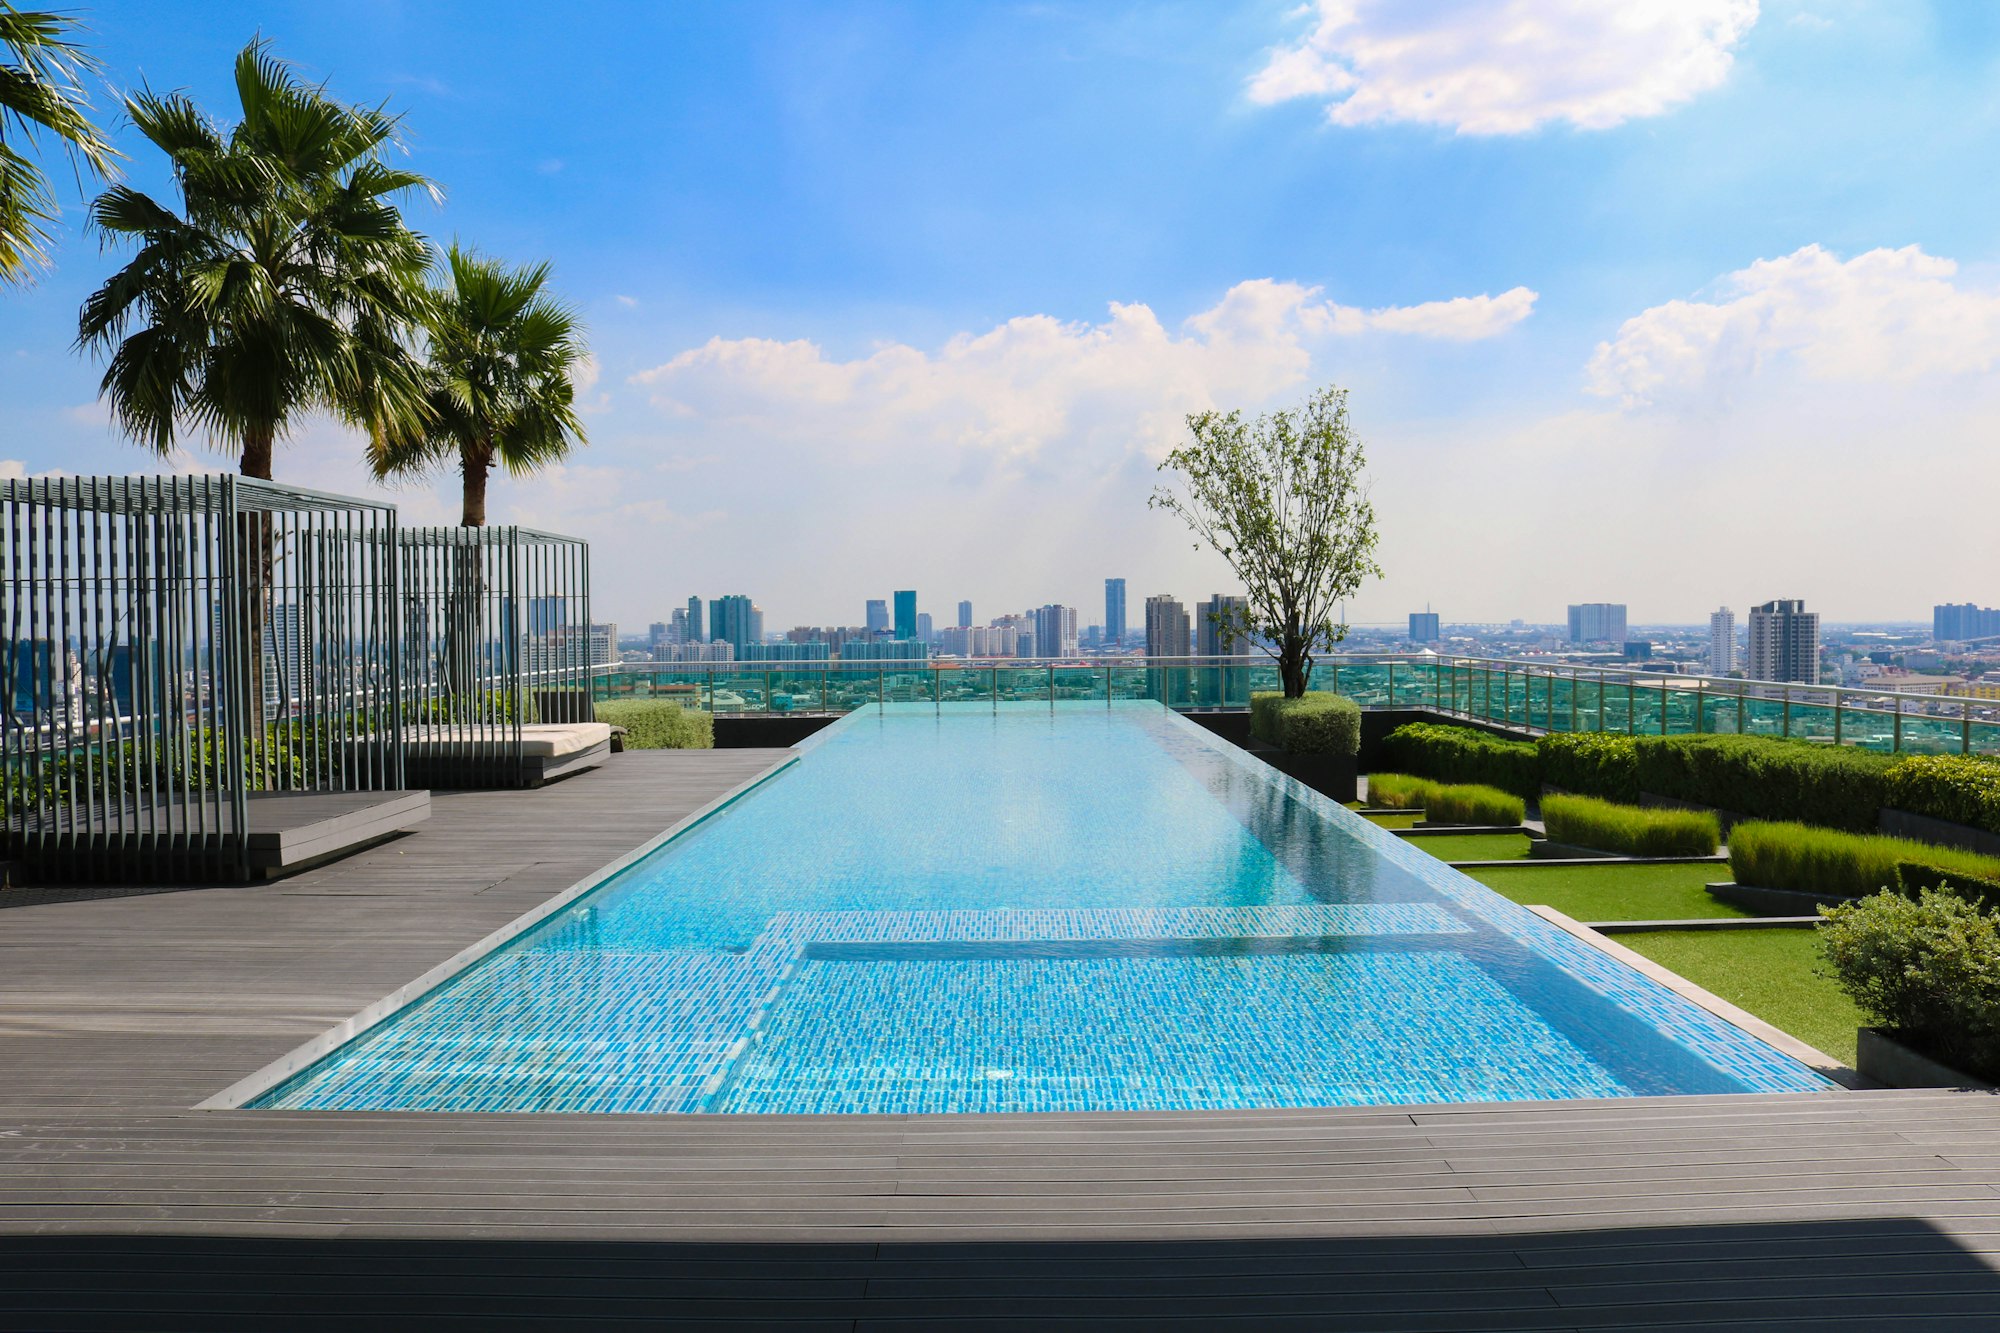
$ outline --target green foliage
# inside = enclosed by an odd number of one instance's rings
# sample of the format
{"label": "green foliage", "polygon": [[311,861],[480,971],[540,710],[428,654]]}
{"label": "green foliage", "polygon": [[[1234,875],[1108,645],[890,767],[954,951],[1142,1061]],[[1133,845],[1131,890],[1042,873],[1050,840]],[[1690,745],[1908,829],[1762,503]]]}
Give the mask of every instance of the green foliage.
{"label": "green foliage", "polygon": [[1708,812],[1648,809],[1584,796],[1550,794],[1541,801],[1541,815],[1549,838],[1554,841],[1616,853],[1648,857],[1705,856],[1714,854],[1720,842],[1718,819]]}
{"label": "green foliage", "polygon": [[1981,881],[2000,881],[2000,860],[1971,853],[1882,835],[1857,834],[1796,823],[1744,822],[1732,828],[1728,842],[1732,874],[1740,884],[1858,898],[1883,890],[1909,893],[1958,877]]}
{"label": "green foliage", "polygon": [[1250,696],[1249,705],[1250,732],[1253,739],[1264,744],[1274,746],[1278,744],[1273,718],[1275,705],[1285,697],[1282,691],[1253,691]]}
{"label": "green foliage", "polygon": [[1877,827],[1886,771],[1896,762],[1891,756],[1857,748],[1820,745],[1804,741],[1737,735],[1705,735],[1636,738],[1637,787],[1645,792],[1768,820],[1795,821],[1860,832]]}
{"label": "green foliage", "polygon": [[1399,773],[1375,773],[1368,776],[1368,805],[1376,808],[1419,810],[1424,808],[1430,796],[1441,785],[1430,780]]}
{"label": "green foliage", "polygon": [[[94,803],[169,799],[179,792],[205,792],[219,787],[227,770],[224,735],[206,728],[189,733],[179,746],[129,741],[92,744],[56,754],[28,754],[7,764],[4,779],[5,812],[11,817],[45,808]],[[362,714],[350,727],[294,721],[269,723],[261,741],[250,737],[243,753],[238,784],[246,791],[294,790],[321,785],[340,774],[353,749],[354,737],[372,730],[373,720]]]}
{"label": "green foliage", "polygon": [[596,720],[628,729],[624,742],[627,749],[708,749],[714,746],[713,716],[706,711],[683,709],[680,704],[668,700],[628,699],[597,702],[595,706]]}
{"label": "green foliage", "polygon": [[0,114],[0,282],[25,282],[34,268],[47,266],[59,206],[46,174],[22,149],[38,147],[45,136],[67,154],[71,169],[80,177],[84,167],[97,176],[110,175],[116,153],[103,131],[91,120],[86,80],[101,73],[100,63],[71,39],[80,22],[72,15],[50,11],[22,10],[7,2],[0,7]]}
{"label": "green foliage", "polygon": [[1541,783],[1538,751],[1535,743],[1503,739],[1469,728],[1412,722],[1396,729],[1383,742],[1383,760],[1392,769],[1447,782],[1485,784],[1527,799],[1537,797]]}
{"label": "green foliage", "polygon": [[1879,894],[1827,910],[1820,934],[1825,956],[1838,980],[1872,1021],[1955,1068],[1986,1079],[2000,1078],[2000,918],[1952,894],[1927,890],[1912,898],[1894,894]]}
{"label": "green foliage", "polygon": [[1191,440],[1171,451],[1159,469],[1181,474],[1186,494],[1159,487],[1148,504],[1180,517],[1202,542],[1223,556],[1245,588],[1246,606],[1219,628],[1226,642],[1255,636],[1274,644],[1285,695],[1295,697],[1307,690],[1314,658],[1346,637],[1347,626],[1336,619],[1338,608],[1369,577],[1382,573],[1372,556],[1377,543],[1374,514],[1364,485],[1365,450],[1351,432],[1344,390],[1329,387],[1316,392],[1302,408],[1245,419],[1240,412],[1205,411],[1186,418]]}
{"label": "green foliage", "polygon": [[416,720],[439,724],[484,722],[489,723],[512,722],[519,713],[525,718],[522,702],[515,691],[490,689],[468,694],[444,694],[420,700],[414,710]]}
{"label": "green foliage", "polygon": [[1309,692],[1296,698],[1279,697],[1268,700],[1265,706],[1266,725],[1278,747],[1289,753],[1305,755],[1357,755],[1360,747],[1361,709],[1353,699],[1327,692]]}
{"label": "green foliage", "polygon": [[1633,805],[1639,801],[1636,737],[1617,733],[1584,732],[1546,735],[1537,741],[1541,782],[1565,791]]}
{"label": "green foliage", "polygon": [[1466,784],[1437,786],[1430,792],[1425,805],[1426,822],[1437,823],[1496,826],[1521,824],[1525,817],[1525,804],[1519,797],[1490,786]]}
{"label": "green foliage", "polygon": [[1985,758],[1943,755],[1906,757],[1889,768],[1884,779],[1884,804],[1889,808],[2000,833],[2000,763]]}

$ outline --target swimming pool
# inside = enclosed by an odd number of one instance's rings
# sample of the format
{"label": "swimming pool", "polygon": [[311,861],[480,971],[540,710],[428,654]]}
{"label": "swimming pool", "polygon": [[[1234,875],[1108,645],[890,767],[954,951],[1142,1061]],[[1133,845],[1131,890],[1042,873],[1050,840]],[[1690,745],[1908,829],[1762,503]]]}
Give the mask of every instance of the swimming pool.
{"label": "swimming pool", "polygon": [[1827,1089],[1822,1076],[1154,703],[875,706],[850,715],[803,745],[799,762],[252,1103],[300,1109],[770,1113],[957,1112],[1326,1106]]}

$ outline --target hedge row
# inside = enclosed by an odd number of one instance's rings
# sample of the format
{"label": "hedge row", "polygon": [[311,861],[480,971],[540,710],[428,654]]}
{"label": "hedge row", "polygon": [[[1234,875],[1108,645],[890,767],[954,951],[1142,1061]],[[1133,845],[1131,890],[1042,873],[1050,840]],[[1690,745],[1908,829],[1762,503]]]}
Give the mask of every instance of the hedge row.
{"label": "hedge row", "polygon": [[1251,729],[1253,737],[1290,753],[1304,755],[1355,755],[1359,753],[1362,717],[1359,705],[1351,698],[1328,692],[1310,692],[1290,700],[1278,692],[1254,692],[1251,697]]}
{"label": "hedge row", "polygon": [[1713,813],[1643,808],[1581,796],[1552,794],[1542,799],[1541,814],[1547,835],[1552,841],[1604,851],[1643,857],[1709,856],[1715,853],[1720,841],[1719,822]]}
{"label": "hedge row", "polygon": [[1861,835],[1796,823],[1744,822],[1732,829],[1728,842],[1732,875],[1739,884],[1857,898],[1885,890],[1909,894],[1946,885],[1967,897],[1981,899],[2000,893],[2000,859],[1883,835]]}
{"label": "hedge row", "polygon": [[1385,809],[1420,810],[1424,808],[1427,799],[1441,784],[1411,775],[1392,773],[1376,773],[1368,776],[1368,805]]}
{"label": "hedge row", "polygon": [[1525,803],[1518,797],[1492,787],[1473,784],[1447,785],[1407,774],[1381,773],[1369,776],[1369,804],[1383,808],[1424,810],[1427,822],[1476,825],[1518,825],[1525,819]]}
{"label": "hedge row", "polygon": [[1829,910],[1819,941],[1835,976],[1872,1022],[1951,1067],[1990,1081],[2000,1081],[2000,917],[1951,895],[1926,891],[1913,899],[1886,893]]}
{"label": "hedge row", "polygon": [[1966,756],[1911,756],[1891,767],[1884,778],[1884,803],[1887,807],[2000,833],[2000,764],[1988,759]]}
{"label": "hedge row", "polygon": [[703,710],[685,710],[678,703],[667,700],[626,699],[596,702],[595,714],[598,721],[627,728],[624,744],[627,749],[709,749],[714,747],[713,715]]}
{"label": "hedge row", "polygon": [[1397,728],[1384,739],[1382,755],[1385,767],[1444,782],[1484,784],[1529,800],[1538,797],[1542,781],[1537,747],[1533,743],[1503,739],[1473,729],[1434,724],[1414,723]]}

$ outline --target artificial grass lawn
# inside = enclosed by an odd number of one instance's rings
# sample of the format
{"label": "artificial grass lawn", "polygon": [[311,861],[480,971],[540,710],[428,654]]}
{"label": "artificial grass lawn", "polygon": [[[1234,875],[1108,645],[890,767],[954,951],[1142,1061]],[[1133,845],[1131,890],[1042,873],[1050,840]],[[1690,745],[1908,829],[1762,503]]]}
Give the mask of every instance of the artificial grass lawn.
{"label": "artificial grass lawn", "polygon": [[1628,947],[1843,1062],[1852,1065],[1856,1054],[1856,1030],[1865,1020],[1846,993],[1832,979],[1817,974],[1821,961],[1817,929],[1763,929],[1734,931],[1647,932],[1613,937]]}
{"label": "artificial grass lawn", "polygon": [[1421,811],[1405,812],[1387,814],[1362,816],[1367,820],[1385,828],[1409,828],[1424,816]]}
{"label": "artificial grass lawn", "polygon": [[1465,872],[1516,903],[1547,905],[1581,922],[1673,920],[1716,917],[1744,917],[1752,914],[1708,896],[1703,885],[1726,877],[1727,866],[1699,863],[1674,865],[1618,865],[1480,868]]}
{"label": "artificial grass lawn", "polygon": [[1524,859],[1528,857],[1531,840],[1524,834],[1470,834],[1424,836],[1405,839],[1407,843],[1445,861]]}

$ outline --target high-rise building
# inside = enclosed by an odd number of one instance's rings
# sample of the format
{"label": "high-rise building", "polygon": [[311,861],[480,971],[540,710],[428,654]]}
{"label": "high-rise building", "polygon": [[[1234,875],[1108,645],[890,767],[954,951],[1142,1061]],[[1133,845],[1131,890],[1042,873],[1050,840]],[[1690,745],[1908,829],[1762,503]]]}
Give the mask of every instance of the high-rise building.
{"label": "high-rise building", "polygon": [[2000,636],[2000,609],[1983,608],[1969,602],[1962,604],[1945,604],[1934,607],[1934,621],[1933,636],[1935,640],[1956,642]]}
{"label": "high-rise building", "polygon": [[1709,616],[1709,633],[1707,659],[1709,671],[1718,675],[1726,675],[1737,670],[1737,649],[1734,614],[1730,608],[1722,607]]}
{"label": "high-rise building", "polygon": [[894,636],[899,640],[917,639],[917,593],[913,590],[900,590],[893,593],[894,613]]}
{"label": "high-rise building", "polygon": [[529,634],[549,634],[568,627],[568,599],[561,596],[530,597],[527,601],[527,613]]}
{"label": "high-rise building", "polygon": [[957,612],[957,627],[962,628],[969,628],[973,626],[973,608],[970,600],[962,600],[958,603]]}
{"label": "high-rise building", "polygon": [[739,654],[739,659],[745,661],[774,662],[807,661],[825,661],[831,657],[831,646],[824,642],[807,642],[787,641],[778,643],[758,643],[745,645]]}
{"label": "high-rise building", "polygon": [[739,660],[743,660],[743,652],[749,645],[762,642],[761,614],[747,596],[738,594],[714,598],[710,604],[712,615],[712,638],[717,641],[726,641],[732,645]]}
{"label": "high-rise building", "polygon": [[1408,617],[1408,639],[1414,643],[1433,643],[1441,641],[1441,631],[1440,614],[1427,611],[1420,613],[1410,613]]}
{"label": "high-rise building", "polygon": [[1750,612],[1746,676],[1759,680],[1816,684],[1819,680],[1820,627],[1818,614],[1805,612],[1803,600],[1775,600],[1753,608]]}
{"label": "high-rise building", "polygon": [[886,599],[868,599],[866,603],[865,616],[865,628],[870,635],[889,632],[890,626],[888,603]]}
{"label": "high-rise building", "polygon": [[591,666],[615,663],[620,660],[616,622],[592,623],[588,628],[587,648],[588,654],[587,662]]}
{"label": "high-rise building", "polygon": [[1038,657],[1061,658],[1076,656],[1078,649],[1076,609],[1058,604],[1048,604],[1031,612],[1034,622]]}
{"label": "high-rise building", "polygon": [[686,610],[686,635],[683,642],[692,643],[706,642],[709,636],[705,630],[702,599],[698,597],[689,597]]}
{"label": "high-rise building", "polygon": [[671,626],[666,622],[654,622],[649,625],[647,639],[648,658],[658,660],[662,649],[674,640]]}
{"label": "high-rise building", "polygon": [[686,608],[676,608],[672,615],[668,641],[673,644],[686,644],[694,641],[688,631],[688,620]]}
{"label": "high-rise building", "polygon": [[887,639],[875,639],[853,642],[842,646],[838,654],[842,661],[926,661],[929,656],[929,645],[920,640],[912,638],[907,640]]}
{"label": "high-rise building", "polygon": [[1126,634],[1126,580],[1122,578],[1106,578],[1105,583],[1105,606],[1104,641],[1111,645],[1122,645]]}
{"label": "high-rise building", "polygon": [[[1249,659],[1253,644],[1240,627],[1249,603],[1243,596],[1216,594],[1198,606],[1194,630],[1195,650],[1198,656]],[[1245,667],[1202,667],[1197,684],[1198,702],[1206,706],[1248,705],[1249,669]]]}
{"label": "high-rise building", "polygon": [[926,643],[935,643],[935,635],[933,618],[930,613],[919,612],[916,617],[916,638]]}
{"label": "high-rise building", "polygon": [[1568,606],[1569,640],[1573,643],[1623,643],[1627,636],[1627,609],[1625,604],[1599,603],[1588,603]]}
{"label": "high-rise building", "polygon": [[1004,650],[1004,655],[1030,658],[1038,655],[1035,621],[1032,616],[1008,615],[999,618],[992,622],[992,627],[1011,636],[1008,648]]}
{"label": "high-rise building", "polygon": [[1192,651],[1189,616],[1184,606],[1169,594],[1149,597],[1146,602],[1146,651],[1149,658],[1190,656]]}

